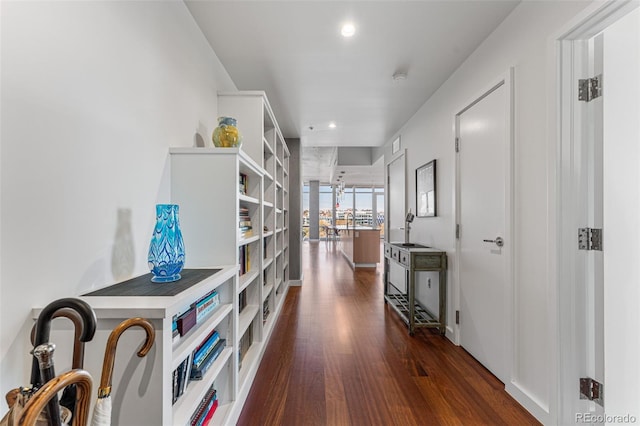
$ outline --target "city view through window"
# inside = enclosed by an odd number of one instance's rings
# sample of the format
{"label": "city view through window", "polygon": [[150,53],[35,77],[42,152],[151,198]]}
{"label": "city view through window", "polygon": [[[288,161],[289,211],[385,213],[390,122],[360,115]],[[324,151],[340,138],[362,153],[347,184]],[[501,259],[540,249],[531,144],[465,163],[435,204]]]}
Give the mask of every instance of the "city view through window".
{"label": "city view through window", "polygon": [[[349,227],[357,226],[376,227],[380,229],[381,239],[384,235],[384,216],[385,212],[384,187],[349,187],[343,189],[326,185],[319,185],[319,239],[325,239],[332,228],[346,227],[348,222]],[[304,240],[309,239],[309,220],[310,216],[309,203],[309,185],[303,185],[303,219],[302,226]],[[336,190],[335,205],[333,203],[333,194]]]}

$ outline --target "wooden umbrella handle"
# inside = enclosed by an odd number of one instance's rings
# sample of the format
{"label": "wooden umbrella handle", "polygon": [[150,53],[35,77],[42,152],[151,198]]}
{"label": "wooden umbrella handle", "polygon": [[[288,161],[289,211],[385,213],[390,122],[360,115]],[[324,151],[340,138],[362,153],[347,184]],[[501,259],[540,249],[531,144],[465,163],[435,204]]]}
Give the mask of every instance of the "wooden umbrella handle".
{"label": "wooden umbrella handle", "polygon": [[[83,369],[83,364],[85,344],[81,339],[83,328],[83,320],[78,312],[70,308],[61,308],[53,313],[52,318],[65,317],[72,321],[74,325],[74,343],[73,352],[72,369]],[[31,330],[31,341],[32,345],[35,345],[35,338],[36,324],[35,322]]]}
{"label": "wooden umbrella handle", "polygon": [[29,400],[26,404],[22,413],[18,421],[18,425],[31,426],[35,426],[40,413],[45,407],[51,398],[66,387],[72,384],[76,384],[78,389],[78,393],[76,409],[73,422],[73,426],[86,426],[88,422],[90,403],[90,399],[92,384],[92,379],[90,375],[87,371],[79,369],[75,369],[57,376],[43,385]]}
{"label": "wooden umbrella handle", "polygon": [[146,332],[146,339],[143,345],[137,353],[137,357],[144,357],[150,350],[155,340],[155,329],[149,321],[139,317],[128,319],[120,323],[111,333],[108,339],[106,346],[101,378],[100,387],[98,391],[98,397],[103,398],[109,396],[111,392],[112,377],[115,360],[116,349],[118,340],[124,331],[133,326],[141,326]]}

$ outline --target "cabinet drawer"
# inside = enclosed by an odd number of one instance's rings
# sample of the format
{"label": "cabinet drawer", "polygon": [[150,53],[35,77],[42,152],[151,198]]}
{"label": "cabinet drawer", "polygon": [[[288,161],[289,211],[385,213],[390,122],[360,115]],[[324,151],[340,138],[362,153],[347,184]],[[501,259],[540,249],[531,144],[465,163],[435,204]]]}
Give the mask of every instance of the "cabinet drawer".
{"label": "cabinet drawer", "polygon": [[400,250],[394,247],[392,247],[391,250],[391,255],[392,259],[393,259],[399,262],[399,256]]}
{"label": "cabinet drawer", "polygon": [[388,258],[392,257],[391,256],[391,247],[390,245],[385,243],[384,248],[384,256]]}
{"label": "cabinet drawer", "polygon": [[409,252],[403,251],[399,251],[399,262],[408,267],[410,267],[411,259],[411,255]]}
{"label": "cabinet drawer", "polygon": [[438,269],[444,266],[442,263],[443,256],[439,255],[417,255],[414,260],[415,264],[415,269],[419,270]]}

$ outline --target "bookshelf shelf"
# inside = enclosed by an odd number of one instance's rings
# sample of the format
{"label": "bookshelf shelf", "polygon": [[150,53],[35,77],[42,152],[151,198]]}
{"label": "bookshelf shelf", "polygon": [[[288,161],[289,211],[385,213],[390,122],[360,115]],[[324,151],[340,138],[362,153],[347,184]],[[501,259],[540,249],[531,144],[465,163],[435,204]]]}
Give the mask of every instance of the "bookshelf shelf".
{"label": "bookshelf shelf", "polygon": [[237,291],[242,291],[255,281],[259,276],[259,271],[255,271],[249,272],[241,276],[240,277],[239,284],[239,290]]}
{"label": "bookshelf shelf", "polygon": [[269,257],[269,258],[264,259],[263,264],[263,269],[265,269],[273,263],[273,257]]}
{"label": "bookshelf shelf", "polygon": [[216,309],[208,319],[201,324],[197,325],[184,336],[183,335],[173,348],[173,361],[171,367],[172,371],[177,368],[180,363],[202,342],[202,340],[210,330],[215,329],[231,312],[233,308],[233,304],[225,304],[216,308]]}
{"label": "bookshelf shelf", "polygon": [[239,246],[246,245],[257,241],[260,240],[260,236],[258,235],[253,235],[255,236],[240,239],[237,244]]}
{"label": "bookshelf shelf", "polygon": [[255,318],[259,311],[259,305],[247,305],[244,309],[239,315],[238,326],[238,333],[240,337],[244,334]]}
{"label": "bookshelf shelf", "polygon": [[256,198],[242,194],[239,193],[238,196],[239,200],[247,203],[259,205],[260,204],[260,200]]}
{"label": "bookshelf shelf", "polygon": [[263,297],[262,301],[264,302],[272,291],[274,287],[273,284],[269,284],[264,286]]}

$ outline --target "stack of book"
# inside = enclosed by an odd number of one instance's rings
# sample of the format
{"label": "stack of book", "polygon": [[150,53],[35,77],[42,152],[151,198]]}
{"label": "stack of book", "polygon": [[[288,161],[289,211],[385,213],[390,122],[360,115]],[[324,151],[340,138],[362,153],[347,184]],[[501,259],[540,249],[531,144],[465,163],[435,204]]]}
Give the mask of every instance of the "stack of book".
{"label": "stack of book", "polygon": [[217,392],[212,386],[207,392],[198,406],[196,410],[192,416],[189,424],[192,426],[204,426],[208,425],[216,410],[218,406]]}
{"label": "stack of book", "polygon": [[253,235],[251,219],[249,215],[249,210],[245,207],[239,207],[239,222],[240,238],[247,238]]}
{"label": "stack of book", "polygon": [[191,380],[202,380],[203,377],[219,356],[222,351],[226,346],[226,340],[221,338],[215,330],[194,352],[192,357],[193,361],[191,367],[189,376]]}
{"label": "stack of book", "polygon": [[191,364],[191,354],[189,357],[185,358],[177,368],[173,372],[173,396],[172,403],[174,404],[184,392],[186,388],[190,373],[189,369]]}
{"label": "stack of book", "polygon": [[247,195],[248,183],[248,177],[245,173],[240,173],[239,176],[239,193],[243,195]]}
{"label": "stack of book", "polygon": [[240,269],[239,274],[243,275],[250,270],[250,249],[249,245],[243,245],[239,247],[239,256],[238,261]]}

